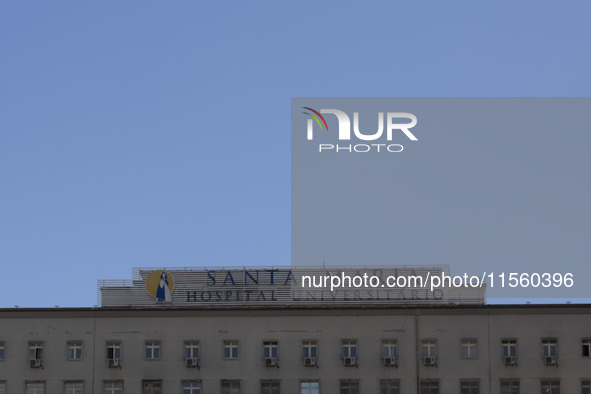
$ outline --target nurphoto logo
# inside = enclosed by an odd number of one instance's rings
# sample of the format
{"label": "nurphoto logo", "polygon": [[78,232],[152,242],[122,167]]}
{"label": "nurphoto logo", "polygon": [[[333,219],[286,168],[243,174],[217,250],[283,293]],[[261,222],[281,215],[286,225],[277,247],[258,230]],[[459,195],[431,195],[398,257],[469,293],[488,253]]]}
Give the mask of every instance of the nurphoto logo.
{"label": "nurphoto logo", "polygon": [[[378,129],[374,132],[368,133],[360,131],[359,122],[359,112],[353,112],[353,134],[356,139],[363,141],[374,141],[383,140],[385,129],[385,141],[390,142],[397,133],[402,133],[412,141],[418,141],[418,138],[409,130],[417,125],[417,117],[413,114],[405,112],[387,112],[384,117],[384,112],[378,112]],[[321,131],[325,129],[329,132],[328,124],[325,118],[322,114],[331,114],[336,116],[338,123],[338,130],[337,135],[339,141],[350,141],[352,138],[350,117],[343,111],[336,109],[321,109],[318,111],[309,107],[303,107],[306,111],[302,112],[309,117],[307,120],[307,140],[311,141],[314,140],[314,133],[315,123]],[[401,144],[379,143],[341,144],[333,144],[321,143],[319,146],[319,152],[353,152],[364,153],[372,151],[397,153],[403,151],[403,147]],[[405,118],[407,122],[399,122]]]}

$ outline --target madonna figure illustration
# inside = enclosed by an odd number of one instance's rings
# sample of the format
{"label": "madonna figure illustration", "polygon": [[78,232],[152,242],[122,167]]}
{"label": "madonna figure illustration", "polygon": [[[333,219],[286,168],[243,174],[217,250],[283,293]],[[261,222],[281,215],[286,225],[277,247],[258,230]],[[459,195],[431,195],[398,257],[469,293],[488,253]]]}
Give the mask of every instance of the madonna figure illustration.
{"label": "madonna figure illustration", "polygon": [[168,278],[166,272],[162,272],[161,276],[160,277],[160,282],[156,293],[156,297],[158,302],[171,302],[171,293],[169,287]]}

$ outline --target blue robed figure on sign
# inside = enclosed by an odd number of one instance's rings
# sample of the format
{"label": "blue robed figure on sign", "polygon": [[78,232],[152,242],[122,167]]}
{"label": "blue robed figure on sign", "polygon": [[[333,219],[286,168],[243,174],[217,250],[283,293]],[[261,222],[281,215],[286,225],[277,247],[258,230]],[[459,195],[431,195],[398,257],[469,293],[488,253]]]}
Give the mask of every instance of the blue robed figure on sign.
{"label": "blue robed figure on sign", "polygon": [[160,282],[156,293],[156,297],[158,302],[171,302],[171,292],[170,292],[168,280],[166,272],[162,272],[160,279]]}

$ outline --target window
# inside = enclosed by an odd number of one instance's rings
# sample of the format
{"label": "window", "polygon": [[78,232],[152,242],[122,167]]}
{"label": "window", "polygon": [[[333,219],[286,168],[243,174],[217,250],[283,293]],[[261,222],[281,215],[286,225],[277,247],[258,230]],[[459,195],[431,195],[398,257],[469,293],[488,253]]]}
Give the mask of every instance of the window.
{"label": "window", "polygon": [[460,383],[460,394],[478,394],[480,393],[479,386],[479,381],[477,380],[461,380]]}
{"label": "window", "polygon": [[267,341],[263,342],[263,357],[266,358],[277,358],[278,356],[278,342],[276,341]]}
{"label": "window", "polygon": [[0,381],[0,394],[6,394],[6,382],[4,381]]}
{"label": "window", "polygon": [[106,347],[107,345],[107,359],[120,359],[121,357],[121,342],[107,342]]}
{"label": "window", "polygon": [[587,358],[591,357],[591,339],[583,339],[582,342],[582,357],[586,357]]}
{"label": "window", "polygon": [[465,339],[461,340],[461,358],[467,359],[476,358],[477,356],[477,340],[475,339]]}
{"label": "window", "polygon": [[399,384],[399,380],[382,380],[380,384],[380,394],[400,394]]}
{"label": "window", "polygon": [[161,387],[162,389],[162,382],[160,381],[143,381],[142,384],[142,394],[161,394],[162,392]]}
{"label": "window", "polygon": [[317,341],[313,340],[309,340],[311,341],[303,341],[302,344],[302,356],[305,358],[317,358],[318,356],[318,345]]}
{"label": "window", "polygon": [[558,380],[542,380],[541,383],[541,393],[544,394],[560,394],[560,381]]}
{"label": "window", "polygon": [[[581,393],[584,394],[591,394],[591,380],[583,380],[581,383]],[[0,392],[1,394],[1,390]]]}
{"label": "window", "polygon": [[359,381],[357,380],[342,380],[340,383],[340,394],[359,394]]}
{"label": "window", "polygon": [[542,342],[542,357],[556,357],[557,355],[557,340],[555,339],[543,339]]}
{"label": "window", "polygon": [[319,382],[315,381],[302,381],[300,384],[300,394],[318,394],[320,393],[319,386]]}
{"label": "window", "polygon": [[198,359],[199,357],[199,341],[188,341],[184,343],[185,355],[185,359]]}
{"label": "window", "polygon": [[437,380],[422,380],[420,383],[420,394],[439,394],[439,381]]}
{"label": "window", "polygon": [[397,344],[396,340],[383,340],[382,343],[382,358],[396,358],[397,356]]}
{"label": "window", "polygon": [[501,380],[501,394],[520,394],[520,384],[519,380],[515,380],[511,379],[509,380]]}
{"label": "window", "polygon": [[357,341],[355,340],[343,340],[342,343],[342,357],[345,358],[352,358],[357,357]]}
{"label": "window", "polygon": [[261,394],[280,394],[280,382],[277,380],[267,380],[265,381],[261,381]]}
{"label": "window", "polygon": [[231,360],[238,359],[239,355],[239,345],[238,341],[224,341],[224,359]]}
{"label": "window", "polygon": [[502,356],[505,357],[517,357],[517,341],[513,339],[508,339],[506,340],[502,340],[501,344],[502,346]]}
{"label": "window", "polygon": [[82,358],[82,342],[68,342],[67,345],[67,359],[70,360],[81,360]]}
{"label": "window", "polygon": [[437,357],[437,341],[435,340],[423,340],[422,343],[422,353],[421,353],[423,358],[428,357],[433,357],[433,358]]}
{"label": "window", "polygon": [[65,382],[64,384],[64,388],[65,394],[83,394],[84,392],[84,383],[82,382]]}
{"label": "window", "polygon": [[223,380],[222,383],[222,394],[239,394],[240,392],[240,381],[235,381]]}
{"label": "window", "polygon": [[32,360],[43,360],[43,342],[29,342],[29,359]]}
{"label": "window", "polygon": [[156,341],[149,341],[145,342],[145,356],[147,360],[156,360],[160,359],[160,342]]}
{"label": "window", "polygon": [[123,382],[119,381],[105,381],[103,385],[104,387],[104,394],[122,394],[123,392]]}
{"label": "window", "polygon": [[182,385],[182,390],[183,388],[182,394],[201,394],[201,382],[199,381],[184,381]]}
{"label": "window", "polygon": [[45,392],[45,382],[29,382],[25,383],[26,393],[27,394],[44,394]]}
{"label": "window", "polygon": [[5,359],[5,344],[4,342],[0,342],[0,361],[6,360]]}

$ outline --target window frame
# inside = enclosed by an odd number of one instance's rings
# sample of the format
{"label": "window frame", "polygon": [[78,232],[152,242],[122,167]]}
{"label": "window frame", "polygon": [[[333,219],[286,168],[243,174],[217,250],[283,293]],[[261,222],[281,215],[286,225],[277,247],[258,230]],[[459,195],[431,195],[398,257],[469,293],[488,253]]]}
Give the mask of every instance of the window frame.
{"label": "window frame", "polygon": [[[480,379],[474,378],[465,378],[461,379],[460,380],[460,394],[462,393],[462,385],[465,384],[476,384],[476,388],[478,393],[480,393],[481,388],[480,385]],[[474,388],[472,387],[468,387],[469,390],[471,390]]]}
{"label": "window frame", "polygon": [[[144,343],[144,360],[149,361],[157,361],[161,360],[162,355],[162,348],[161,341],[157,340],[145,340]],[[151,349],[151,353],[152,357],[148,357],[148,349]],[[155,350],[157,350],[158,356],[159,357],[154,357]],[[148,344],[157,344],[157,346],[153,346],[149,347]]]}
{"label": "window frame", "polygon": [[[558,358],[559,351],[558,346],[558,339],[554,337],[549,337],[551,338],[541,338],[540,342],[541,348],[541,356],[542,358],[549,357],[554,357]],[[543,342],[549,342],[550,346],[553,343],[555,351],[555,355],[544,355],[545,347],[545,343]],[[549,350],[552,347],[548,347]]]}
{"label": "window frame", "polygon": [[[84,345],[83,341],[79,340],[68,340],[66,343],[66,360],[69,361],[83,361],[84,357]],[[79,344],[80,346],[80,358],[70,358],[70,345],[76,345]]]}
{"label": "window frame", "polygon": [[[586,359],[591,359],[591,337],[583,337],[585,338],[581,338],[581,358]],[[588,347],[588,353],[589,353],[586,357],[583,353],[583,347],[585,346],[585,342],[587,342],[586,346]]]}
{"label": "window frame", "polygon": [[[109,340],[105,341],[105,360],[121,360],[122,358],[122,352],[123,348],[121,340]],[[111,348],[120,350],[119,351],[119,357],[115,357],[115,349],[113,352],[113,356],[111,359],[109,356],[109,349]],[[110,344],[114,344],[111,347]],[[113,381],[108,381],[111,382]]]}
{"label": "window frame", "polygon": [[[501,378],[499,382],[499,385],[500,393],[503,394],[503,384],[517,384],[517,389],[518,393],[521,393],[521,383],[519,378]],[[510,390],[514,387],[509,387]],[[507,393],[511,394],[511,392]]]}
{"label": "window frame", "polygon": [[[310,340],[302,340],[301,343],[301,353],[302,359],[308,358],[312,358],[319,359],[319,341],[317,340],[312,339]],[[312,355],[305,356],[304,351],[306,347],[309,349],[315,348],[316,355],[314,356],[310,356]],[[310,346],[306,346],[306,343],[314,343],[314,347]]]}
{"label": "window frame", "polygon": [[[432,384],[436,384],[437,393],[439,394],[442,392],[440,379],[420,379],[419,384],[419,393],[421,393],[422,394],[423,390],[423,384],[427,384],[431,385]],[[432,387],[428,387],[429,390],[433,389]],[[431,392],[427,393],[431,394]]]}
{"label": "window frame", "polygon": [[[424,338],[426,339],[421,339],[421,346],[420,357],[421,359],[425,359],[427,357],[431,357],[436,359],[434,360],[438,360],[438,348],[439,346],[438,339],[434,338]],[[435,343],[431,346],[431,345],[427,346],[429,355],[424,355],[423,351],[426,344],[431,342]],[[434,348],[434,354],[430,351]]]}
{"label": "window frame", "polygon": [[[43,390],[39,393],[44,394],[46,393],[46,384],[45,380],[28,380],[26,381],[25,382],[25,394],[28,394],[29,387],[28,389],[27,385],[32,384],[41,384],[42,386],[41,390]],[[35,394],[37,394],[37,390],[35,390]]]}
{"label": "window frame", "polygon": [[[318,394],[322,393],[321,392],[321,384],[320,380],[316,379],[300,379],[299,382],[299,386],[298,393],[301,394],[303,389],[307,389],[307,392],[303,394],[309,394],[313,392],[310,390],[317,389]],[[316,382],[317,386],[318,387],[302,387],[303,384],[311,384]]]}
{"label": "window frame", "polygon": [[[344,389],[349,391],[345,394],[358,394],[361,392],[360,389],[360,379],[340,379],[339,382],[339,392],[342,394]],[[355,386],[351,387],[343,387],[343,385],[356,385],[356,388]],[[353,391],[351,390],[356,390],[357,391]]]}
{"label": "window frame", "polygon": [[[201,355],[201,344],[199,340],[184,340],[183,343],[184,359],[187,360],[187,350],[191,348],[191,355],[195,354],[193,353],[194,349],[197,349],[197,357],[188,357],[192,359],[194,359],[195,358],[199,360]],[[196,346],[190,345],[192,346],[188,347],[188,344],[197,344],[197,346]]]}
{"label": "window frame", "polygon": [[[398,359],[398,343],[397,339],[382,339],[381,342],[381,358],[382,360],[386,358],[394,358]],[[387,355],[383,354],[385,349],[388,349],[387,353],[389,353]],[[394,349],[394,354],[393,356],[391,350]],[[388,343],[388,346],[385,345]]]}
{"label": "window frame", "polygon": [[[186,384],[193,384],[197,383],[199,385],[197,394],[201,394],[203,389],[203,384],[201,379],[187,379],[185,380],[181,380],[181,393],[184,394],[185,387],[183,386]],[[194,394],[192,392],[194,388],[192,387],[187,388],[191,390],[190,394]]]}
{"label": "window frame", "polygon": [[0,357],[0,362],[2,362],[6,360],[6,355],[7,351],[6,350],[7,346],[6,345],[6,341],[0,341],[0,352],[1,350],[2,357]]}
{"label": "window frame", "polygon": [[242,392],[241,381],[240,379],[222,379],[220,382],[220,390],[221,394],[225,394],[224,389],[224,384],[227,383],[232,384],[237,383],[238,385],[238,392],[240,393]]}
{"label": "window frame", "polygon": [[[266,388],[262,386],[266,384],[270,384],[272,385],[277,384],[277,388],[276,388],[279,394],[281,391],[281,380],[277,379],[261,379],[260,382],[260,394],[273,394],[274,387]],[[263,391],[263,390],[267,390],[268,391]]]}
{"label": "window frame", "polygon": [[[517,338],[501,338],[501,344],[500,342],[501,348],[501,358],[508,357],[513,357],[517,360],[519,356],[519,343]],[[511,355],[509,351],[509,354],[505,355],[504,352],[505,343],[507,343],[507,345],[513,344],[515,349],[515,355]],[[508,346],[509,349],[512,346]]]}
{"label": "window frame", "polygon": [[[279,359],[279,341],[277,340],[263,340],[262,343],[262,354],[263,360],[269,358],[274,358]],[[265,356],[265,351],[268,347],[269,349],[269,356]],[[272,356],[272,350],[275,349],[276,351],[276,356]]]}
{"label": "window frame", "polygon": [[141,380],[141,393],[144,394],[144,384],[152,384],[156,383],[160,385],[160,394],[161,394],[164,392],[163,387],[163,380],[159,379],[143,379],[145,380]]}
{"label": "window frame", "polygon": [[[475,338],[461,338],[460,341],[460,359],[471,360],[478,359],[479,357],[478,344],[478,340]],[[474,349],[474,351],[475,355],[473,356],[467,355],[469,356],[464,356],[463,349],[466,347],[469,349]],[[474,342],[474,346],[465,346],[464,345],[469,342]]]}
{"label": "window frame", "polygon": [[[379,391],[380,389],[380,394],[384,394],[381,392],[384,390],[389,390],[386,394],[390,394],[389,391],[394,389],[398,390],[398,394],[400,394],[400,379],[381,379],[380,382],[380,386]],[[396,387],[384,387],[385,385],[389,385],[392,384],[396,385]]]}
{"label": "window frame", "polygon": [[[45,346],[44,341],[28,341],[28,348],[27,346],[28,354],[28,359],[29,361],[36,360],[44,361],[45,355]],[[31,358],[31,352],[34,348],[35,350],[35,358]],[[37,350],[39,349],[41,350],[40,355],[40,357],[37,357]]]}
{"label": "window frame", "polygon": [[[64,383],[64,393],[67,394],[71,394],[66,390],[68,390],[67,385],[72,384],[81,384],[82,386],[82,393],[85,393],[85,381],[83,380],[65,380]],[[74,388],[75,390],[78,388]]]}
{"label": "window frame", "polygon": [[[346,358],[355,358],[357,361],[359,358],[359,344],[357,339],[351,338],[349,339],[341,339],[341,359],[343,360]],[[344,355],[344,351],[346,347],[348,350],[348,355]],[[352,355],[351,349],[354,349],[356,355]]]}
{"label": "window frame", "polygon": [[[541,378],[540,381],[540,392],[542,393],[544,389],[544,383],[547,382],[550,386],[548,389],[551,391],[545,391],[545,393],[553,394],[553,389],[557,388],[559,394],[561,391],[561,383],[559,378]],[[557,387],[553,387],[553,384],[556,384],[557,382]]]}
{"label": "window frame", "polygon": [[[102,393],[105,394],[106,387],[104,386],[107,384],[121,384],[121,389],[120,393],[123,394],[125,389],[124,382],[125,381],[116,379],[114,380],[103,380],[102,389]],[[112,390],[111,392],[107,394],[112,394],[113,392]]]}
{"label": "window frame", "polygon": [[[236,339],[224,339],[222,343],[223,344],[222,349],[222,359],[226,361],[233,361],[240,360],[241,353],[240,348],[240,341]],[[235,342],[236,346],[229,346],[229,349],[236,348],[237,357],[231,357],[232,355],[230,350],[230,357],[226,357],[226,345],[234,344]]]}

